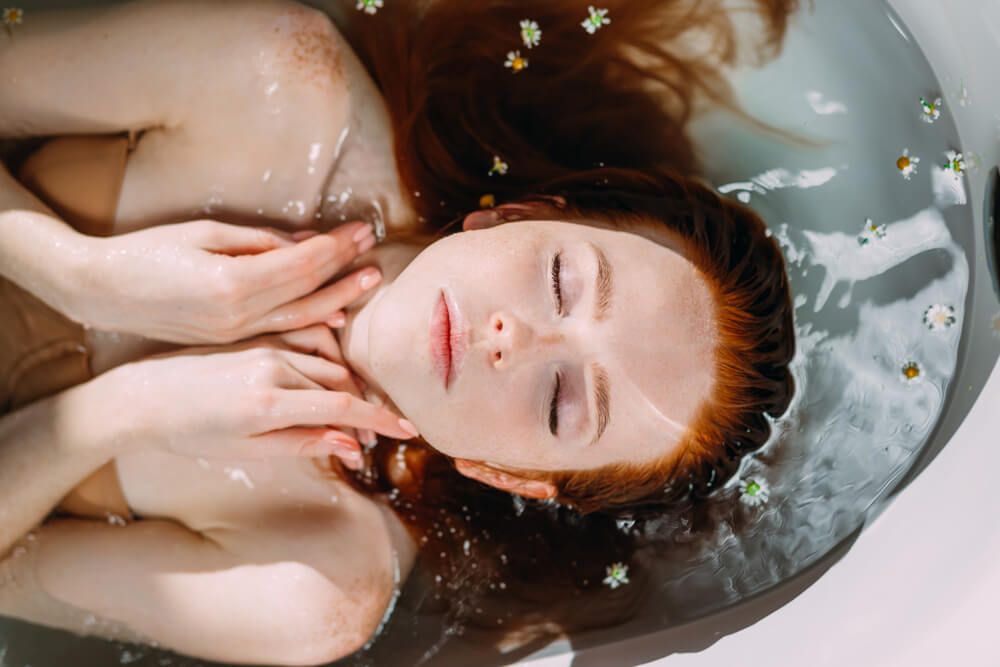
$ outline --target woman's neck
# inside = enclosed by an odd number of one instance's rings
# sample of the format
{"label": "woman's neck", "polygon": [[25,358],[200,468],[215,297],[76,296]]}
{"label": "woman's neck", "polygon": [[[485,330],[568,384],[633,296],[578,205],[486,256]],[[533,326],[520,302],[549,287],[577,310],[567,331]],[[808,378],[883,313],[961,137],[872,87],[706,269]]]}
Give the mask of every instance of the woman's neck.
{"label": "woman's neck", "polygon": [[421,252],[422,246],[411,244],[390,242],[376,247],[361,257],[359,263],[378,267],[382,274],[382,280],[377,287],[350,304],[345,310],[346,322],[342,328],[334,330],[346,362],[352,371],[366,383],[365,399],[392,409],[396,409],[382,388],[372,376],[369,349],[369,330],[373,312],[381,297],[407,265]]}

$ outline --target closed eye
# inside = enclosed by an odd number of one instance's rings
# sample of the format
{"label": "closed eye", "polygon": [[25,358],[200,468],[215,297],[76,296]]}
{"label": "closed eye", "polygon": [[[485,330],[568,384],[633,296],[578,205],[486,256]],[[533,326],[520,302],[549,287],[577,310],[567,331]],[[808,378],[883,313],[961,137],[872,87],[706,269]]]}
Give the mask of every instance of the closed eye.
{"label": "closed eye", "polygon": [[561,379],[559,373],[556,374],[555,387],[550,404],[549,425],[550,431],[554,437],[558,435],[558,404],[560,392]]}

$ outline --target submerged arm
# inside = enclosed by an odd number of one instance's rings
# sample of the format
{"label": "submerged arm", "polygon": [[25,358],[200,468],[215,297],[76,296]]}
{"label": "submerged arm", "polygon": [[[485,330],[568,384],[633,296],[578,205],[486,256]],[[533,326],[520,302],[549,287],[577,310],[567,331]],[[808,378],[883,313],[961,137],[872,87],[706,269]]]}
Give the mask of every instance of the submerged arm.
{"label": "submerged arm", "polygon": [[[284,550],[274,551],[274,544],[294,545],[302,552],[312,545],[313,536],[305,532],[290,542],[287,535],[269,534],[266,528],[209,537],[170,521],[147,519],[123,526],[73,519],[53,521],[40,528],[15,556],[0,565],[9,583],[0,587],[0,614],[72,632],[160,645],[198,658],[243,664],[322,665],[359,649],[377,628],[392,592],[393,576],[381,554],[364,554],[368,560],[339,581]],[[327,560],[336,561],[335,557],[327,546]]]}

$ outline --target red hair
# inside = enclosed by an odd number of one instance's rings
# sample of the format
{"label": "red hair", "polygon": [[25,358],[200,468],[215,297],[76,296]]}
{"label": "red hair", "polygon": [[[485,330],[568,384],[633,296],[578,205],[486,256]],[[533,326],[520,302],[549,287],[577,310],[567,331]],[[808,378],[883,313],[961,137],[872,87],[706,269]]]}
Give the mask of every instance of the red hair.
{"label": "red hair", "polygon": [[[422,571],[435,578],[451,621],[529,635],[619,622],[635,609],[642,572],[631,571],[632,584],[610,593],[602,585],[605,567],[614,561],[634,565],[635,534],[621,529],[611,512],[631,516],[672,503],[678,507],[713,490],[733,474],[741,457],[763,445],[770,433],[766,415],[777,418],[788,406],[794,384],[787,368],[794,351],[791,299],[781,252],[756,214],[693,180],[700,168],[686,125],[701,102],[736,108],[722,68],[776,53],[797,0],[749,0],[742,14],[760,19],[756,42],[748,46],[724,0],[604,1],[612,22],[590,35],[580,27],[587,4],[562,0],[435,0],[423,11],[412,3],[390,2],[373,17],[361,14],[343,30],[379,86],[391,115],[398,169],[406,190],[422,193],[410,199],[423,224],[410,233],[431,236],[446,233],[489,192],[499,204],[558,194],[568,202],[560,217],[598,219],[657,239],[673,234],[713,289],[719,335],[715,387],[677,455],[643,466],[610,466],[597,470],[523,474],[551,479],[559,489],[559,503],[524,501],[460,476],[449,459],[423,443],[382,442],[370,455],[369,475],[350,478],[357,487],[383,496],[409,526],[421,550]],[[520,41],[518,25],[525,17],[538,22],[543,32],[541,43],[528,51]],[[531,62],[517,74],[502,64],[508,51],[518,50]],[[510,165],[507,175],[489,175],[494,154]],[[599,607],[586,605],[589,594],[602,595]]]}

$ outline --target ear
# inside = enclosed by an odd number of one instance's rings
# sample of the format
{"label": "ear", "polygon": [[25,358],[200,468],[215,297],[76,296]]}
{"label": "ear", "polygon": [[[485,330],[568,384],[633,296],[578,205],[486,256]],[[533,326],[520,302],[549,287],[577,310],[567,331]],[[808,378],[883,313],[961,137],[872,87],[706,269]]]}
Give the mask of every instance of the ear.
{"label": "ear", "polygon": [[538,499],[555,498],[558,494],[557,489],[551,482],[543,481],[529,480],[514,474],[499,470],[487,464],[459,458],[455,460],[456,469],[465,476],[501,490],[520,495],[527,498]]}
{"label": "ear", "polygon": [[530,219],[539,219],[552,216],[556,211],[566,206],[566,200],[560,196],[539,195],[534,200],[516,203],[503,204],[499,206],[474,212],[468,215],[463,222],[463,231],[468,231],[489,228],[505,222]]}

